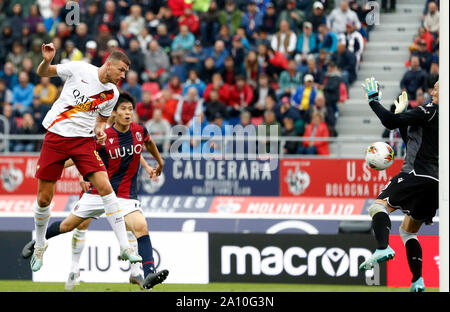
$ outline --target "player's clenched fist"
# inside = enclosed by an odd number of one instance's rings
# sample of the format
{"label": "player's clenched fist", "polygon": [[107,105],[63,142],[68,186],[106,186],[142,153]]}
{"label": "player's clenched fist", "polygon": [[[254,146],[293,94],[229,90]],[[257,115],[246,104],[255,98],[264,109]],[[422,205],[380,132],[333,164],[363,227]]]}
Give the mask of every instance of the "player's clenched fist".
{"label": "player's clenched fist", "polygon": [[53,59],[56,53],[56,50],[53,43],[48,43],[50,44],[43,44],[42,47],[42,54],[45,60],[49,62],[51,62]]}
{"label": "player's clenched fist", "polygon": [[98,130],[100,131],[96,131],[97,144],[102,145],[104,145],[107,137],[106,133],[102,130]]}

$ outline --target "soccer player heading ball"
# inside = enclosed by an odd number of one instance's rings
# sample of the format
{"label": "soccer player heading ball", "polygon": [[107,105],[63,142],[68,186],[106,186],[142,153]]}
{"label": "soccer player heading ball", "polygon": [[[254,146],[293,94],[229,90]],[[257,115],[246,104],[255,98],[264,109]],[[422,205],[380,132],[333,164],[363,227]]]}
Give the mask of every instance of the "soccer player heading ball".
{"label": "soccer player heading ball", "polygon": [[129,243],[121,210],[116,196],[109,180],[105,166],[96,149],[95,135],[97,139],[97,144],[104,145],[106,138],[105,129],[107,120],[116,104],[119,94],[116,84],[124,77],[129,68],[130,62],[127,56],[119,51],[112,52],[105,62],[100,68],[81,61],[74,61],[63,64],[51,65],[56,52],[55,46],[51,43],[42,45],[43,60],[38,67],[37,72],[41,77],[49,77],[58,76],[66,81],[61,94],[55,102],[43,121],[43,126],[47,129],[37,166],[36,177],[38,181],[37,200],[34,207],[36,238],[35,248],[30,262],[32,271],[37,272],[43,265],[43,255],[47,247],[45,237],[50,215],[50,205],[54,195],[56,182],[60,179],[66,160],[72,159],[81,175],[89,180],[96,189],[101,197],[106,213],[108,221],[115,233],[120,245],[120,257],[133,263],[141,262],[142,258],[134,252]]}
{"label": "soccer player heading ball", "polygon": [[372,224],[378,247],[371,257],[361,264],[360,269],[365,270],[371,269],[375,263],[389,260],[394,258],[395,252],[389,246],[389,236],[391,225],[389,213],[399,208],[406,214],[399,230],[402,239],[405,245],[409,266],[413,276],[410,291],[415,292],[425,291],[425,286],[422,276],[422,251],[421,246],[417,238],[418,232],[422,224],[431,224],[438,208],[438,160],[439,80],[435,85],[431,93],[433,102],[407,110],[408,102],[406,91],[399,97],[399,101],[395,101],[395,113],[391,113],[381,105],[377,82],[372,76],[363,86],[370,106],[385,127],[391,130],[399,128],[402,138],[406,145],[406,155],[400,173],[390,180],[374,202],[369,208],[369,213],[372,218]]}

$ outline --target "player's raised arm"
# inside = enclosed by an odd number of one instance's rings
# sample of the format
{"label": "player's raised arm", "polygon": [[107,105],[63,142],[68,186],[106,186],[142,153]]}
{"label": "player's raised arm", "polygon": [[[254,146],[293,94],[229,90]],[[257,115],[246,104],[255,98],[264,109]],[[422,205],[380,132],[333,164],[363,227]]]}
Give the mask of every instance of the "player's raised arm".
{"label": "player's raised arm", "polygon": [[396,113],[393,113],[383,107],[380,102],[380,97],[378,87],[378,83],[373,76],[367,79],[363,85],[362,83],[363,88],[366,93],[366,96],[370,106],[382,123],[386,128],[392,130],[397,128],[401,128],[409,126],[419,126],[431,120],[434,116],[435,107],[424,107],[420,106],[408,111],[402,112],[407,106],[407,97],[403,94],[399,97],[399,101],[396,104]]}
{"label": "player's raised arm", "polygon": [[51,63],[56,53],[56,49],[52,43],[48,44],[43,44],[42,46],[42,50],[43,60],[39,65],[37,69],[37,74],[42,77],[52,77],[57,76],[56,65],[51,65]]}

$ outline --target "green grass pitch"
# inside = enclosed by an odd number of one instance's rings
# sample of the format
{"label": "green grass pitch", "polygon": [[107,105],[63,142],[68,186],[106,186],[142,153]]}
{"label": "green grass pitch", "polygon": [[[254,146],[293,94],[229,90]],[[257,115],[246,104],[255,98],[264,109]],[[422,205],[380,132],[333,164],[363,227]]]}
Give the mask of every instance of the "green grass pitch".
{"label": "green grass pitch", "polygon": [[[409,288],[403,288],[376,286],[322,285],[300,284],[267,284],[245,283],[212,283],[208,284],[163,284],[155,287],[150,292],[407,292]],[[64,288],[64,283],[53,283],[25,281],[0,281],[0,292],[67,292]],[[80,285],[75,287],[73,291],[78,292],[140,292],[139,286],[125,283],[85,283],[81,282]],[[438,288],[427,288],[427,292],[434,291],[438,291]]]}

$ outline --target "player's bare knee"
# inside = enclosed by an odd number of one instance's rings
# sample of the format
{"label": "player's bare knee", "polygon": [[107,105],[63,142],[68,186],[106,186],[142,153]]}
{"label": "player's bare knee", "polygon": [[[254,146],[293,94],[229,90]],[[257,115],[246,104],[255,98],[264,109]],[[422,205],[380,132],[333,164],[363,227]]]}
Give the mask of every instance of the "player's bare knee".
{"label": "player's bare knee", "polygon": [[375,214],[380,213],[380,212],[385,213],[389,215],[389,213],[388,209],[385,204],[379,201],[376,201],[372,203],[372,204],[368,209],[369,214],[371,218],[373,218]]}
{"label": "player's bare knee", "polygon": [[399,228],[399,232],[402,240],[405,245],[406,245],[407,241],[411,239],[415,239],[418,240],[417,235],[419,233],[411,233],[407,231],[400,226]]}
{"label": "player's bare knee", "polygon": [[67,222],[65,222],[63,221],[60,225],[60,232],[63,233],[69,232],[75,229],[76,227],[77,226],[71,223]]}
{"label": "player's bare knee", "polygon": [[39,207],[46,207],[50,206],[52,199],[50,195],[45,193],[39,193],[37,197],[37,203]]}
{"label": "player's bare knee", "polygon": [[135,236],[138,238],[147,235],[148,235],[148,229],[147,224],[144,220],[143,222],[136,222],[135,226],[134,224],[134,228]]}

